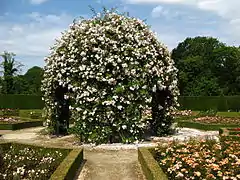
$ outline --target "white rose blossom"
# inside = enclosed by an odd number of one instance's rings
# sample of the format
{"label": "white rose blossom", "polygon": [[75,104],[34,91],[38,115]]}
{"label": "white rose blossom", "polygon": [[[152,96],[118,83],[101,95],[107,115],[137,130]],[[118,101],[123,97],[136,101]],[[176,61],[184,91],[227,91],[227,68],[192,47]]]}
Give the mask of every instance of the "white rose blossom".
{"label": "white rose blossom", "polygon": [[[142,110],[151,107],[152,95],[148,92],[169,89],[173,98],[172,108],[177,105],[177,97],[179,94],[177,87],[177,70],[174,66],[174,62],[170,57],[169,53],[164,45],[158,41],[157,37],[149,28],[145,23],[138,19],[123,15],[111,11],[107,13],[102,13],[92,19],[77,21],[71,25],[69,30],[64,32],[61,38],[52,46],[50,54],[45,60],[46,64],[44,68],[44,78],[42,82],[42,90],[44,94],[45,109],[47,109],[46,118],[54,122],[53,115],[59,104],[55,102],[54,93],[57,87],[66,87],[68,91],[64,98],[71,101],[70,111],[72,112],[72,118],[76,120],[76,126],[80,127],[83,137],[87,134],[96,134],[96,136],[88,136],[85,140],[89,139],[92,141],[104,141],[104,138],[109,137],[109,133],[115,131],[111,127],[124,128],[121,124],[125,123],[126,127],[132,127],[128,141],[129,142],[140,138],[139,135],[142,129]],[[55,123],[47,123],[51,125]]]}

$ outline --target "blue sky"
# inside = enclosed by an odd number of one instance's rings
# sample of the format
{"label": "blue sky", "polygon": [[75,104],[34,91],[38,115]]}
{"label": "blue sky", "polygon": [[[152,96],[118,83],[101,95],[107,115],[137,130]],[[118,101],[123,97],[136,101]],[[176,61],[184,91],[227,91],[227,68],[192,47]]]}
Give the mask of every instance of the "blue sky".
{"label": "blue sky", "polygon": [[146,19],[152,30],[157,32],[159,40],[163,42],[170,50],[177,46],[178,43],[188,37],[203,36],[212,36],[229,45],[234,45],[239,46],[240,42],[240,0],[0,0],[0,52],[7,50],[16,54],[16,59],[25,65],[23,72],[27,69],[35,65],[43,67],[44,63],[44,57],[48,55],[50,46],[54,44],[55,39],[60,36],[63,31],[67,29],[70,23],[76,18],[80,16],[87,18],[91,17],[92,13],[89,7],[90,4],[97,12],[101,10],[104,5],[106,8],[117,7],[119,11],[125,12],[129,12],[131,16],[137,17],[141,19]]}

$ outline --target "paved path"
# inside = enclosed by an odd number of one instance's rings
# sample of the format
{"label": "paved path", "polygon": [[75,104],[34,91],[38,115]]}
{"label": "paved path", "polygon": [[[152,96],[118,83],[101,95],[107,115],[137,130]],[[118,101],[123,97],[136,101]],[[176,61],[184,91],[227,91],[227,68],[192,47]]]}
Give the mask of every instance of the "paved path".
{"label": "paved path", "polygon": [[140,168],[140,164],[138,162],[137,155],[137,151],[135,150],[116,150],[118,151],[110,150],[85,150],[84,152],[84,156],[87,160],[84,165],[82,170],[80,174],[76,179],[79,180],[145,180],[145,177],[144,177]]}
{"label": "paved path", "polygon": [[38,135],[37,133],[41,131],[44,128],[42,127],[35,127],[33,128],[29,128],[18,130],[12,131],[6,130],[8,131],[2,130],[0,130],[0,134],[2,134],[2,138],[8,140],[26,140],[37,139]]}

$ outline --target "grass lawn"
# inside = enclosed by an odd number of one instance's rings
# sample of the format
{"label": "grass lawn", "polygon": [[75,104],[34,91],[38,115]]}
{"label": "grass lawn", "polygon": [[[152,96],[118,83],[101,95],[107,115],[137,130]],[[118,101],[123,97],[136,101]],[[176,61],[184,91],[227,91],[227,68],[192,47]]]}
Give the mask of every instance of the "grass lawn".
{"label": "grass lawn", "polygon": [[31,113],[36,114],[40,116],[41,116],[42,112],[42,109],[29,109],[27,110],[19,110],[19,116],[22,117],[27,117],[27,118],[31,116]]}
{"label": "grass lawn", "polygon": [[240,112],[217,112],[217,116],[228,117],[239,117],[240,119]]}
{"label": "grass lawn", "polygon": [[230,128],[239,127],[240,125],[240,113],[238,112],[218,112],[210,111],[204,112],[194,111],[195,114],[192,113],[187,116],[180,116],[176,117],[176,122],[178,122],[178,126],[181,127],[185,127],[198,129],[203,130],[213,130],[217,131],[221,128],[229,127]]}

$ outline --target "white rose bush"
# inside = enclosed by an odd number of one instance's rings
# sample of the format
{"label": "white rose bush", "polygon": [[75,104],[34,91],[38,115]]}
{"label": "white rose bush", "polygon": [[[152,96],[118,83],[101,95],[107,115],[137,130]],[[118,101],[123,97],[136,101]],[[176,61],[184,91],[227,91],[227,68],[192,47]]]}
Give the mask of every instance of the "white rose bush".
{"label": "white rose bush", "polygon": [[[56,129],[56,124],[61,113],[62,101],[66,100],[69,104],[69,108],[71,113],[71,118],[75,123],[73,131],[83,142],[94,143],[122,142],[127,143],[141,139],[146,123],[143,117],[143,110],[152,109],[161,118],[159,122],[155,119],[150,120],[150,124],[154,125],[155,131],[158,135],[169,132],[172,121],[171,112],[177,104],[178,89],[177,88],[177,71],[166,47],[158,41],[156,36],[143,21],[129,16],[125,14],[121,14],[114,10],[109,11],[105,10],[90,19],[82,19],[71,24],[69,30],[65,31],[52,48],[50,54],[46,59],[45,71],[42,89],[44,95],[46,124],[51,128]],[[153,98],[165,95],[161,105],[155,99],[155,111],[153,105]],[[61,100],[55,96],[58,88],[62,89]]]}

